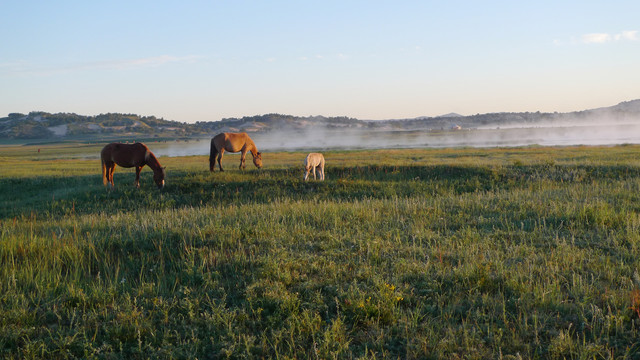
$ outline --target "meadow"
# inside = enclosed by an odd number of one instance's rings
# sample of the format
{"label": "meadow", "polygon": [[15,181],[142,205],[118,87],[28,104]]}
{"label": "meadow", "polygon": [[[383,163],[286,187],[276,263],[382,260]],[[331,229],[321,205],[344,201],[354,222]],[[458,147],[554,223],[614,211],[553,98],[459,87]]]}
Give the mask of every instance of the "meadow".
{"label": "meadow", "polygon": [[225,173],[208,171],[208,156],[159,157],[168,174],[166,189],[155,189],[149,168],[143,169],[140,189],[133,187],[134,170],[116,168],[115,189],[108,191],[102,186],[97,144],[0,146],[0,357],[12,359],[115,358],[197,358],[362,359],[395,358],[498,359],[640,359],[640,146],[417,149],[326,151],[326,181],[302,181],[303,152],[263,152],[264,169],[258,170],[248,160],[245,172],[238,171],[239,155],[225,154]]}

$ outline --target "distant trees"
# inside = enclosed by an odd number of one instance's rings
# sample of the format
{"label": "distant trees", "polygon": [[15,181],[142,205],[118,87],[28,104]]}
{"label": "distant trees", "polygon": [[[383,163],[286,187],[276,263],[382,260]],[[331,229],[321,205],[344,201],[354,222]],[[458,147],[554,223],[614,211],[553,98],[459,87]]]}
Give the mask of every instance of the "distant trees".
{"label": "distant trees", "polygon": [[19,118],[24,118],[26,115],[19,113],[11,113],[7,115],[10,120],[21,119]]}
{"label": "distant trees", "polygon": [[[57,126],[67,125],[66,136],[100,134],[100,136],[125,132],[136,135],[159,135],[163,137],[188,136],[208,136],[224,131],[276,131],[282,129],[303,131],[310,127],[324,127],[330,129],[356,129],[406,131],[432,129],[449,129],[454,121],[447,117],[423,118],[396,120],[364,121],[343,116],[339,117],[310,116],[302,117],[274,113],[236,118],[226,118],[219,121],[199,121],[194,124],[183,123],[150,116],[141,116],[134,114],[109,113],[92,116],[87,116],[70,113],[62,113],[52,114],[40,111],[33,111],[27,115],[20,113],[10,113],[6,118],[0,118],[0,138],[22,138],[27,139],[46,138],[56,136],[50,129]],[[598,121],[604,118],[614,121],[640,121],[640,100],[621,103],[613,107],[567,113],[546,113],[536,112],[479,114],[468,116],[455,116],[455,124],[465,128],[473,128],[481,126],[497,126],[521,124],[527,126],[543,123],[582,123]]]}
{"label": "distant trees", "polygon": [[50,130],[38,123],[28,122],[30,123],[25,123],[20,126],[11,128],[8,134],[10,138],[23,139],[42,139],[51,137],[53,134]]}
{"label": "distant trees", "polygon": [[124,131],[135,134],[148,135],[162,133],[169,134],[179,132],[182,136],[186,131],[193,134],[206,133],[189,124],[159,119],[154,116],[148,116],[142,117],[135,114],[129,114],[109,113],[92,116],[86,116],[73,113],[59,113],[53,114],[40,111],[33,111],[27,115],[20,113],[11,113],[5,118],[0,118],[0,138],[34,139],[55,137],[55,133],[48,128],[64,125],[68,125],[66,136],[117,133]]}

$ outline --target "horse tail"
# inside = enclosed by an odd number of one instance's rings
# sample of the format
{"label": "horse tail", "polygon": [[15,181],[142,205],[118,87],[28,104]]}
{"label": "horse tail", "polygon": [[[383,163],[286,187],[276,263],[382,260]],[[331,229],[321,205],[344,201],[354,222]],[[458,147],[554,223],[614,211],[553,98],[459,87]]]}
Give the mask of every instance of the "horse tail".
{"label": "horse tail", "polygon": [[105,186],[107,185],[106,166],[104,159],[101,159],[102,171],[103,185]]}
{"label": "horse tail", "polygon": [[214,137],[214,139],[211,140],[210,153],[209,161],[210,163],[210,171],[214,171],[215,163],[218,152],[218,150],[215,144]]}

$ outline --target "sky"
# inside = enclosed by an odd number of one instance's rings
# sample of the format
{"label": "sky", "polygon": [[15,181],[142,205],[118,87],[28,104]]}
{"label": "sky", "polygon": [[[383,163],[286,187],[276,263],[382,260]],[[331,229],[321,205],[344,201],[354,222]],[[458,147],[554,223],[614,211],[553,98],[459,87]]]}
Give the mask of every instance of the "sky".
{"label": "sky", "polygon": [[640,1],[541,0],[536,2],[431,0],[415,1],[340,0],[306,1],[195,1],[129,0],[93,1],[5,0],[0,2],[0,118],[16,112],[47,111],[94,115],[105,113],[130,113],[190,123],[273,113],[301,116],[344,116],[366,120],[411,118],[456,113],[464,115],[497,112],[565,112],[602,107],[640,98]]}

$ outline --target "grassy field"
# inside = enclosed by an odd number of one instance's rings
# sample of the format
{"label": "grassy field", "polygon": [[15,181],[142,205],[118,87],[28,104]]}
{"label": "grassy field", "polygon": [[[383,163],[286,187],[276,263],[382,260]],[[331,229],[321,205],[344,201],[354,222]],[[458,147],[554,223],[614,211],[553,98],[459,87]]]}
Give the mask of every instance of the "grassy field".
{"label": "grassy field", "polygon": [[116,168],[114,191],[104,190],[97,158],[101,145],[71,144],[34,146],[0,146],[0,358],[192,358],[371,359],[375,358],[556,359],[632,359],[640,357],[640,146],[485,149],[436,149],[356,151],[326,151],[326,182],[302,182],[304,152],[263,153],[264,168],[258,172],[248,160],[246,172],[238,171],[239,155],[225,154],[225,172],[209,173],[207,156],[159,158],[168,171],[167,186],[161,192],[154,187],[150,169],[143,170],[140,190],[133,186],[134,170]]}

